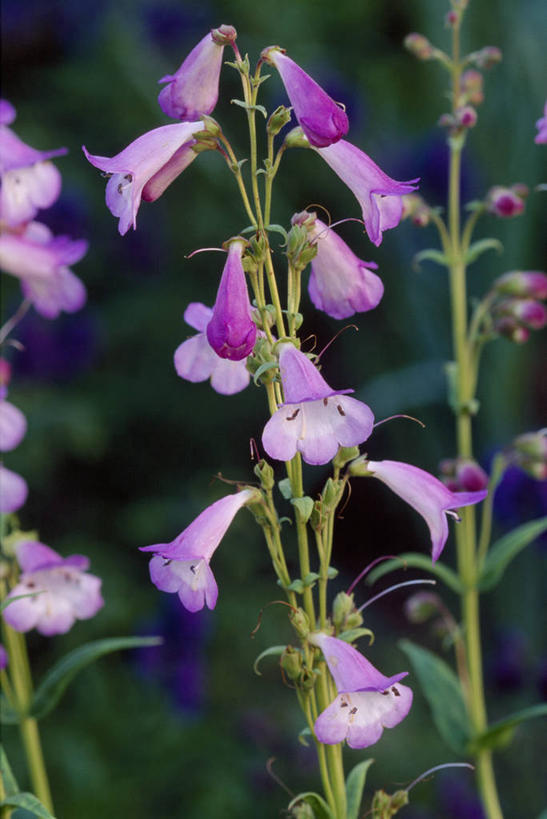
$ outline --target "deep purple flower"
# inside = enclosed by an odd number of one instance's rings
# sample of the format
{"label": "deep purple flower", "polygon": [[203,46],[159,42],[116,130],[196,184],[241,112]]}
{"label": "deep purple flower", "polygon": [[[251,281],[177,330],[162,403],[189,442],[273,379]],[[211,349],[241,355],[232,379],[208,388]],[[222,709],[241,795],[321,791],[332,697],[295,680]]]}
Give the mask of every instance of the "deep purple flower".
{"label": "deep purple flower", "polygon": [[411,707],[413,696],[411,689],[399,683],[409,672],[402,672],[386,678],[358,651],[343,640],[319,632],[311,636],[310,641],[320,647],[336,684],[338,696],[317,718],[314,728],[317,739],[324,744],[336,744],[346,739],[349,746],[356,749],[368,747],[379,740],[385,728],[393,728],[406,717]]}
{"label": "deep purple flower", "polygon": [[67,149],[63,148],[46,151],[39,151],[25,144],[7,125],[15,119],[15,109],[6,100],[2,100],[0,106],[0,171],[2,183],[0,193],[0,217],[7,225],[14,226],[32,219],[36,216],[38,209],[46,208],[53,204],[59,196],[61,188],[61,175],[55,166],[47,160],[67,153]]}
{"label": "deep purple flower", "polygon": [[21,285],[25,297],[31,300],[38,313],[46,318],[55,319],[62,310],[69,312],[77,312],[86,302],[86,290],[81,280],[72,273],[68,266],[78,261],[85,255],[88,245],[85,240],[73,240],[66,236],[54,237],[48,227],[38,222],[31,222],[22,233],[3,233],[0,237],[0,267],[5,271],[21,279]]}
{"label": "deep purple flower", "polygon": [[524,198],[528,193],[528,189],[522,185],[518,184],[511,187],[495,186],[489,190],[486,199],[487,210],[493,214],[500,218],[511,218],[519,215],[525,210]]}
{"label": "deep purple flower", "polygon": [[544,106],[544,116],[537,120],[536,125],[538,132],[534,140],[536,144],[543,144],[547,143],[547,100]]}
{"label": "deep purple flower", "polygon": [[262,59],[275,66],[281,77],[297,119],[311,145],[322,148],[329,146],[341,139],[348,132],[349,122],[345,112],[318,84],[278,47],[273,46],[262,51]]}
{"label": "deep purple flower", "polygon": [[368,438],[372,432],[374,417],[368,405],[346,395],[353,390],[335,391],[328,385],[312,362],[292,345],[288,344],[282,347],[280,355],[280,370],[285,399],[285,403],[278,409],[266,424],[262,437],[263,446],[270,457],[288,462],[299,450],[306,464],[323,464],[334,458],[340,446],[347,447],[355,446]]}
{"label": "deep purple flower", "polygon": [[22,573],[17,584],[10,592],[7,599],[22,595],[33,595],[10,603],[3,613],[6,622],[17,631],[26,632],[35,627],[41,634],[48,636],[67,632],[77,619],[88,619],[94,616],[104,604],[100,591],[101,579],[86,572],[89,566],[89,559],[82,555],[73,555],[63,558],[50,547],[36,541],[22,541],[17,545],[16,554]]}
{"label": "deep purple flower", "polygon": [[486,489],[473,492],[452,492],[444,484],[431,474],[417,467],[405,463],[388,460],[377,462],[360,459],[353,465],[363,464],[366,470],[360,474],[370,474],[379,479],[423,516],[430,530],[432,545],[432,558],[435,562],[442,552],[448,536],[448,527],[447,514],[457,517],[453,510],[482,501],[488,494]]}
{"label": "deep purple flower", "polygon": [[203,115],[209,115],[214,109],[218,100],[219,82],[224,46],[235,41],[237,34],[232,26],[223,25],[210,31],[192,50],[174,75],[167,75],[158,81],[167,84],[159,94],[158,101],[162,110],[167,116],[184,121],[196,121]]}
{"label": "deep purple flower", "polygon": [[241,257],[246,244],[244,240],[237,239],[230,241],[227,260],[224,267],[211,320],[206,329],[207,338],[212,348],[219,357],[233,361],[243,360],[252,352],[256,340],[257,328],[252,319],[250,302]]}
{"label": "deep purple flower", "polygon": [[1,397],[0,402],[0,451],[10,451],[16,448],[25,436],[27,425],[26,419],[23,413],[15,406]]}
{"label": "deep purple flower", "polygon": [[208,507],[184,530],[171,543],[160,543],[144,547],[140,547],[141,551],[150,551],[156,553],[150,562],[150,578],[159,590],[171,593],[177,593],[184,607],[193,612],[200,610],[206,605],[210,610],[215,607],[218,595],[218,588],[209,564],[214,553],[237,512],[244,506],[256,499],[257,495],[253,489],[245,489],[220,499]]}
{"label": "deep purple flower", "polygon": [[179,124],[172,124],[152,130],[139,137],[126,148],[112,158],[91,155],[83,145],[82,148],[89,162],[110,176],[106,189],[106,204],[115,217],[119,217],[119,231],[122,236],[132,227],[136,229],[136,218],[142,197],[146,201],[155,201],[184,169],[198,156],[192,149],[194,142],[192,135],[204,128],[204,122],[186,122]]}
{"label": "deep purple flower", "polygon": [[356,196],[362,209],[362,215],[367,233],[371,241],[377,246],[381,244],[383,231],[398,225],[402,215],[402,196],[416,190],[418,178],[404,182],[397,182],[385,174],[373,161],[369,156],[352,144],[344,140],[324,148],[317,148],[318,152],[332,169]]}
{"label": "deep purple flower", "polygon": [[241,391],[249,384],[250,374],[246,367],[246,360],[234,361],[218,356],[209,343],[205,330],[213,314],[213,310],[200,303],[190,303],[184,314],[185,322],[200,332],[180,344],[174,355],[174,362],[176,371],[179,376],[193,383],[201,382],[210,379],[211,385],[216,392],[225,395],[231,395]]}
{"label": "deep purple flower", "polygon": [[330,228],[312,214],[305,213],[294,216],[291,223],[301,223],[301,217],[305,217],[310,239],[314,240],[317,247],[317,253],[311,262],[311,272],[308,287],[310,297],[315,307],[338,319],[348,318],[358,312],[365,312],[377,306],[383,295],[384,289],[382,281],[371,269],[377,269],[375,262],[365,262],[359,259],[342,239]]}
{"label": "deep purple flower", "polygon": [[28,493],[28,487],[26,481],[21,476],[5,467],[0,462],[0,514],[8,514],[16,511],[25,503]]}

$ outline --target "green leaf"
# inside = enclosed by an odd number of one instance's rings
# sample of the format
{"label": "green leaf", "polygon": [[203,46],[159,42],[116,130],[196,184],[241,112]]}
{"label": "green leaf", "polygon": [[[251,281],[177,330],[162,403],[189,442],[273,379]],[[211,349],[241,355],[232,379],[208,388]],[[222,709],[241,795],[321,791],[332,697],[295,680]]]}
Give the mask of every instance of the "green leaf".
{"label": "green leaf", "polygon": [[407,640],[401,640],[398,644],[410,660],[423,692],[432,710],[433,719],[440,735],[451,749],[458,753],[464,753],[469,739],[468,721],[460,684],[456,675],[446,662],[431,652]]}
{"label": "green leaf", "polygon": [[479,588],[484,591],[493,588],[500,580],[509,563],[528,545],[532,542],[547,529],[547,515],[545,517],[530,521],[518,527],[500,539],[492,546],[487,555],[479,579]]}
{"label": "green leaf", "polygon": [[456,593],[461,593],[463,588],[459,579],[455,572],[440,561],[433,563],[430,557],[419,553],[403,553],[397,558],[385,561],[373,569],[368,576],[367,582],[371,584],[384,575],[397,569],[416,568],[427,571],[434,575]]}
{"label": "green leaf", "polygon": [[275,232],[281,234],[284,238],[286,242],[288,236],[287,232],[283,226],[276,224],[271,224],[266,226],[265,225],[265,230],[271,232]]}
{"label": "green leaf", "polygon": [[292,810],[300,803],[306,803],[312,808],[315,819],[334,819],[333,815],[328,805],[325,801],[322,796],[314,792],[303,792],[295,797],[289,804],[288,809]]}
{"label": "green leaf", "polygon": [[258,387],[258,380],[263,373],[273,368],[277,368],[279,363],[270,361],[271,362],[266,362],[261,365],[260,366],[255,373],[253,377],[254,382]]}
{"label": "green leaf", "polygon": [[298,737],[298,741],[305,747],[310,747],[309,739],[313,736],[310,728],[306,726],[305,728],[300,731]]}
{"label": "green leaf", "polygon": [[412,266],[415,271],[419,271],[421,261],[431,261],[439,265],[447,267],[449,262],[445,254],[438,250],[432,249],[425,249],[418,253],[413,257]]}
{"label": "green leaf", "polygon": [[374,633],[370,629],[362,627],[351,629],[343,632],[338,635],[338,638],[350,643],[354,642],[361,637],[365,636],[369,637],[369,646],[374,642]]}
{"label": "green leaf", "polygon": [[547,716],[547,703],[543,703],[528,707],[493,724],[483,733],[471,741],[470,748],[472,753],[476,753],[481,750],[506,747],[512,739],[513,734],[517,726],[524,721],[530,719]]}
{"label": "green leaf", "polygon": [[262,652],[256,659],[253,665],[253,670],[259,677],[263,674],[258,670],[258,665],[262,659],[268,656],[279,656],[286,650],[286,645],[278,645],[276,646],[272,646]]}
{"label": "green leaf", "polygon": [[115,651],[162,644],[162,638],[156,637],[121,637],[104,639],[85,644],[70,652],[53,666],[46,674],[35,693],[29,709],[29,716],[39,719],[48,714],[57,704],[68,685],[79,671],[104,655]]}
{"label": "green leaf", "polygon": [[292,489],[291,482],[289,478],[284,478],[278,482],[278,487],[281,494],[285,500],[290,500],[292,497]]}
{"label": "green leaf", "polygon": [[6,697],[2,694],[0,697],[0,723],[5,724],[16,724],[20,722],[20,717],[17,711],[11,706]]}
{"label": "green leaf", "polygon": [[37,591],[15,596],[10,598],[6,598],[0,605],[0,612],[4,611],[4,609],[12,603],[18,600],[28,597],[33,597],[45,593],[46,589],[42,589]]}
{"label": "green leaf", "polygon": [[358,819],[360,807],[368,769],[374,761],[373,759],[368,759],[359,763],[352,769],[347,778],[346,783],[347,809],[347,819]]}
{"label": "green leaf", "polygon": [[469,246],[465,256],[465,263],[468,265],[475,261],[484,252],[490,249],[495,249],[499,254],[503,252],[503,245],[498,239],[492,238],[486,238],[475,242]]}
{"label": "green leaf", "polygon": [[3,785],[6,797],[9,797],[18,793],[19,789],[18,785],[12,771],[3,747],[4,746],[0,745],[0,771],[2,778]]}
{"label": "green leaf", "polygon": [[36,816],[42,819],[56,819],[53,816],[32,793],[26,792],[21,792],[12,795],[0,802],[0,807],[22,808]]}
{"label": "green leaf", "polygon": [[291,503],[295,508],[295,516],[300,523],[307,523],[310,517],[314,507],[314,502],[312,498],[306,496],[304,497],[292,498]]}
{"label": "green leaf", "polygon": [[302,580],[304,588],[312,588],[320,577],[318,573],[314,572],[309,572]]}
{"label": "green leaf", "polygon": [[327,570],[327,576],[329,579],[333,579],[337,577],[339,573],[339,570],[332,566],[329,566]]}
{"label": "green leaf", "polygon": [[263,114],[263,115],[267,120],[267,111],[265,107],[261,105],[253,105],[249,104],[242,100],[232,99],[230,102],[249,111],[250,110],[254,110],[258,111]]}
{"label": "green leaf", "polygon": [[290,591],[293,591],[301,595],[304,591],[304,584],[301,579],[295,579],[287,586],[284,585],[283,587]]}

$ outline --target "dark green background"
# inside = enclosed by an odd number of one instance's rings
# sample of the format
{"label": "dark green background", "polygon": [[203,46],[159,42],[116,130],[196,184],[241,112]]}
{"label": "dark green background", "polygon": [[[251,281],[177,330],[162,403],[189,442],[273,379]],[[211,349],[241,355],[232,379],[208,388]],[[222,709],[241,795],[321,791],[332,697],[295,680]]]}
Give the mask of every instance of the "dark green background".
{"label": "dark green background", "polygon": [[[31,491],[20,520],[56,550],[90,554],[93,571],[103,577],[106,606],[94,620],[77,624],[66,637],[28,639],[38,673],[69,649],[89,639],[120,634],[164,633],[165,648],[154,655],[114,656],[83,672],[42,728],[59,819],[280,816],[288,797],[265,770],[271,757],[278,776],[293,793],[316,786],[313,752],[297,743],[302,723],[292,692],[284,688],[275,661],[264,662],[262,678],[252,674],[252,661],[267,646],[293,639],[282,607],[268,607],[256,636],[250,637],[262,607],[279,596],[258,531],[246,511],[239,515],[213,560],[221,594],[216,611],[186,617],[174,597],[158,593],[148,580],[147,561],[136,546],[172,539],[202,508],[226,492],[211,476],[250,480],[249,437],[259,439],[266,416],[265,391],[253,387],[230,399],[177,378],[172,365],[173,350],[191,332],[181,319],[188,301],[213,303],[222,263],[216,254],[184,258],[192,249],[220,244],[247,224],[232,180],[219,155],[202,154],[157,203],[140,207],[137,231],[120,238],[116,221],[104,206],[104,181],[83,157],[79,146],[110,157],[144,132],[167,122],[156,103],[158,77],[175,70],[191,47],[214,25],[234,24],[240,49],[255,62],[262,47],[277,43],[349,108],[350,137],[396,179],[422,177],[421,191],[436,205],[444,202],[446,149],[436,120],[447,109],[446,78],[436,65],[419,63],[401,48],[404,34],[417,29],[447,48],[443,3],[428,0],[249,3],[111,2],[5,2],[3,6],[4,95],[17,106],[16,132],[29,144],[43,149],[66,145],[71,153],[57,163],[65,179],[61,200],[42,218],[58,232],[89,238],[90,252],[73,270],[88,284],[89,302],[81,313],[52,322],[29,315],[18,333],[27,350],[12,357],[15,373],[10,398],[28,414],[29,435],[6,463],[27,477]],[[419,416],[428,428],[399,420],[382,427],[366,446],[372,457],[404,460],[435,472],[439,458],[454,454],[453,423],[445,402],[443,362],[451,355],[446,273],[428,263],[413,271],[411,256],[436,242],[435,230],[402,225],[376,249],[352,223],[340,230],[360,257],[377,261],[387,292],[377,311],[357,318],[359,333],[347,329],[323,357],[324,375],[337,388],[353,386],[379,418],[401,411]],[[540,0],[522,3],[472,1],[464,31],[464,47],[473,51],[489,43],[503,48],[504,62],[485,76],[486,98],[466,153],[463,179],[466,200],[481,196],[492,184],[541,183],[547,148],[534,145],[534,124],[543,107],[544,50],[540,32],[545,16]],[[540,699],[547,672],[540,658],[541,591],[538,544],[519,557],[496,591],[484,598],[485,663],[493,720]],[[485,353],[475,448],[483,465],[518,433],[541,426],[540,337],[535,337],[523,348],[500,340]],[[354,496],[340,523],[335,556],[343,589],[374,555],[429,547],[424,523],[383,487],[354,481]],[[368,786],[396,789],[432,765],[456,759],[438,738],[420,692],[407,720],[369,751],[348,752],[348,765],[374,755]],[[291,213],[321,202],[335,219],[359,215],[356,200],[315,154],[294,150],[286,156],[277,184],[272,221],[287,224]],[[486,254],[470,270],[470,295],[481,295],[500,272],[541,267],[543,193],[533,193],[523,218],[504,222],[483,220],[476,235],[501,238],[505,255]],[[527,723],[498,758],[498,778],[507,816],[528,819],[541,810],[540,725]],[[395,643],[401,636],[440,647],[426,627],[413,627],[403,617],[403,591],[372,607],[367,622],[378,636],[367,656],[390,675],[408,665]],[[460,770],[419,786],[402,815],[417,818],[477,816],[468,773]],[[496,532],[540,513],[538,486],[514,477],[497,509]],[[215,113],[241,158],[246,152],[244,116],[229,100],[240,95],[236,72],[223,69],[220,101]],[[305,297],[306,327],[323,347],[342,325],[313,310]],[[270,109],[286,100],[277,75],[265,84],[262,101]],[[4,734],[22,785],[25,779],[14,730]],[[3,292],[6,315],[18,305],[18,283],[9,279]],[[309,491],[319,490],[326,473],[319,468],[305,473]],[[453,562],[451,540],[444,555]]]}

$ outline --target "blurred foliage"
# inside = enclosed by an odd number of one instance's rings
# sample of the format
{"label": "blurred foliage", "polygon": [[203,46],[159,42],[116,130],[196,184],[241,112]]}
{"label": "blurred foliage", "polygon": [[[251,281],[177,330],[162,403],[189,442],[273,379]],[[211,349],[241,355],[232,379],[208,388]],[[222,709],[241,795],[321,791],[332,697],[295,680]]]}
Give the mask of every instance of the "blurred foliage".
{"label": "blurred foliage", "polygon": [[[279,43],[336,98],[346,101],[352,127],[349,136],[396,179],[422,176],[421,191],[434,205],[444,203],[446,150],[436,120],[447,109],[442,69],[413,60],[401,47],[404,34],[417,30],[444,47],[443,5],[434,0],[325,4],[310,0],[271,3],[83,0],[79,3],[3,0],[4,95],[17,106],[16,131],[39,149],[67,145],[70,155],[58,161],[65,182],[61,200],[42,217],[55,231],[88,238],[91,250],[75,270],[88,284],[89,303],[82,313],[52,322],[28,314],[17,333],[26,350],[12,355],[15,373],[10,397],[29,417],[28,439],[9,457],[9,465],[27,477],[31,491],[20,520],[58,551],[90,554],[93,571],[104,578],[105,609],[94,619],[51,641],[32,634],[29,646],[39,677],[61,654],[87,640],[121,634],[165,634],[166,648],[107,658],[81,674],[56,711],[42,722],[58,817],[226,817],[278,816],[289,799],[266,769],[272,756],[274,773],[294,793],[317,786],[313,751],[297,743],[302,721],[291,691],[285,691],[274,659],[257,679],[251,662],[266,646],[292,639],[282,607],[268,607],[256,636],[250,635],[265,604],[281,596],[273,583],[259,533],[246,512],[239,515],[213,561],[221,592],[217,611],[185,616],[174,598],[157,592],[148,581],[147,560],[135,547],[172,538],[205,506],[225,491],[213,475],[250,479],[249,437],[259,440],[267,406],[259,387],[228,398],[178,379],[172,366],[173,351],[190,332],[181,317],[189,300],[212,304],[222,266],[216,253],[183,258],[195,248],[217,245],[246,226],[233,182],[220,157],[204,154],[155,204],[140,207],[137,231],[121,238],[103,200],[104,179],[82,158],[82,142],[95,154],[113,155],[142,133],[167,122],[156,103],[157,79],[175,68],[208,28],[227,22],[238,28],[240,49],[255,60],[264,46]],[[443,363],[450,356],[449,317],[445,272],[426,261],[418,272],[411,269],[412,255],[435,242],[434,230],[402,225],[376,250],[351,222],[340,230],[360,257],[377,261],[387,289],[381,306],[340,336],[323,358],[325,376],[334,386],[353,386],[380,418],[401,411],[420,416],[427,428],[402,420],[382,426],[367,446],[372,457],[406,460],[434,472],[439,458],[454,455],[453,422],[445,403]],[[540,183],[545,150],[533,144],[534,124],[543,107],[545,52],[539,34],[545,10],[540,0],[473,2],[468,10],[464,44],[470,51],[489,43],[503,48],[504,62],[486,75],[486,98],[466,153],[463,180],[465,198],[480,197],[492,184]],[[541,580],[537,545],[521,555],[496,591],[484,598],[485,659],[492,720],[536,701],[547,672],[540,662]],[[501,340],[485,352],[476,432],[477,452],[483,464],[514,435],[541,425],[540,337],[521,348]],[[352,501],[339,524],[336,557],[340,589],[377,554],[428,549],[423,522],[380,485],[355,481]],[[376,746],[366,789],[393,788],[449,757],[438,739],[424,700],[418,695],[408,719]],[[335,219],[358,215],[355,200],[317,156],[294,150],[284,160],[274,198],[273,222],[287,223],[292,213],[321,202]],[[543,255],[540,211],[545,194],[532,194],[523,218],[481,224],[476,238],[493,235],[504,243],[505,255],[485,254],[470,270],[470,296],[482,294],[494,277],[507,270],[537,268]],[[498,778],[509,817],[528,819],[541,804],[539,727],[532,721],[517,731],[513,745],[498,755]],[[400,592],[372,607],[367,623],[378,636],[368,657],[389,675],[406,665],[394,641],[406,637],[438,647],[428,632],[403,621]],[[458,771],[415,788],[407,817],[463,817],[473,801],[471,778]],[[540,513],[539,485],[514,474],[498,507],[497,533]],[[239,95],[237,73],[226,67],[221,78],[221,100],[215,113],[241,156],[246,146],[243,116],[228,100]],[[321,349],[340,328],[337,322],[310,310],[307,327]],[[21,786],[26,787],[15,729],[5,729],[5,741]],[[275,75],[264,85],[264,102],[270,110],[286,99]],[[18,283],[5,281],[4,310],[7,315],[19,304]],[[306,469],[306,480],[318,490],[324,473]],[[348,769],[364,757],[348,750]]]}

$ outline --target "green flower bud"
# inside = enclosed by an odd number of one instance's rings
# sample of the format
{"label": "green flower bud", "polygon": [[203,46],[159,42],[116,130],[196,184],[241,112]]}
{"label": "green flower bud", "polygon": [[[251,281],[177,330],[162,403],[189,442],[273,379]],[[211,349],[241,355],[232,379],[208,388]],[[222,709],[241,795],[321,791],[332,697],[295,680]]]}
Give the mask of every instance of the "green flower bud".
{"label": "green flower bud", "polygon": [[333,602],[332,610],[333,616],[333,622],[339,632],[345,624],[347,616],[352,612],[355,607],[353,595],[349,595],[344,592],[340,592],[336,596]]}
{"label": "green flower bud", "polygon": [[299,679],[298,684],[304,691],[309,691],[314,688],[317,678],[317,674],[313,671],[307,668],[303,668]]}
{"label": "green flower bud", "polygon": [[270,464],[262,458],[254,468],[254,472],[260,480],[262,488],[267,491],[271,490],[275,484],[274,471]]}
{"label": "green flower bud", "polygon": [[333,464],[336,468],[341,469],[350,461],[358,457],[360,452],[358,445],[353,447],[339,447],[338,453],[333,460]]}
{"label": "green flower bud", "polygon": [[309,148],[311,147],[309,142],[305,136],[303,130],[299,127],[295,127],[285,136],[284,144],[286,148]]}
{"label": "green flower bud", "polygon": [[302,671],[303,661],[301,652],[296,648],[290,645],[288,645],[281,656],[280,664],[286,676],[293,681],[297,680],[300,676]]}
{"label": "green flower bud", "polygon": [[401,790],[396,792],[392,795],[387,794],[384,790],[378,790],[374,795],[371,809],[372,815],[372,819],[389,819],[397,813],[403,807],[408,804],[408,794],[406,790]]}
{"label": "green flower bud", "polygon": [[355,477],[365,477],[371,474],[368,470],[367,466],[368,462],[368,458],[366,454],[365,454],[350,463],[348,467],[348,472],[350,476]]}
{"label": "green flower bud", "polygon": [[290,110],[283,106],[279,106],[272,114],[268,120],[267,129],[268,133],[276,136],[290,120],[291,116]]}
{"label": "green flower bud", "polygon": [[409,33],[404,40],[404,45],[407,50],[416,57],[421,60],[428,60],[433,57],[435,50],[433,46],[426,37],[418,33]]}
{"label": "green flower bud", "polygon": [[305,640],[310,632],[310,624],[308,616],[302,608],[298,608],[295,610],[291,610],[289,614],[289,619],[298,636],[302,639]]}

